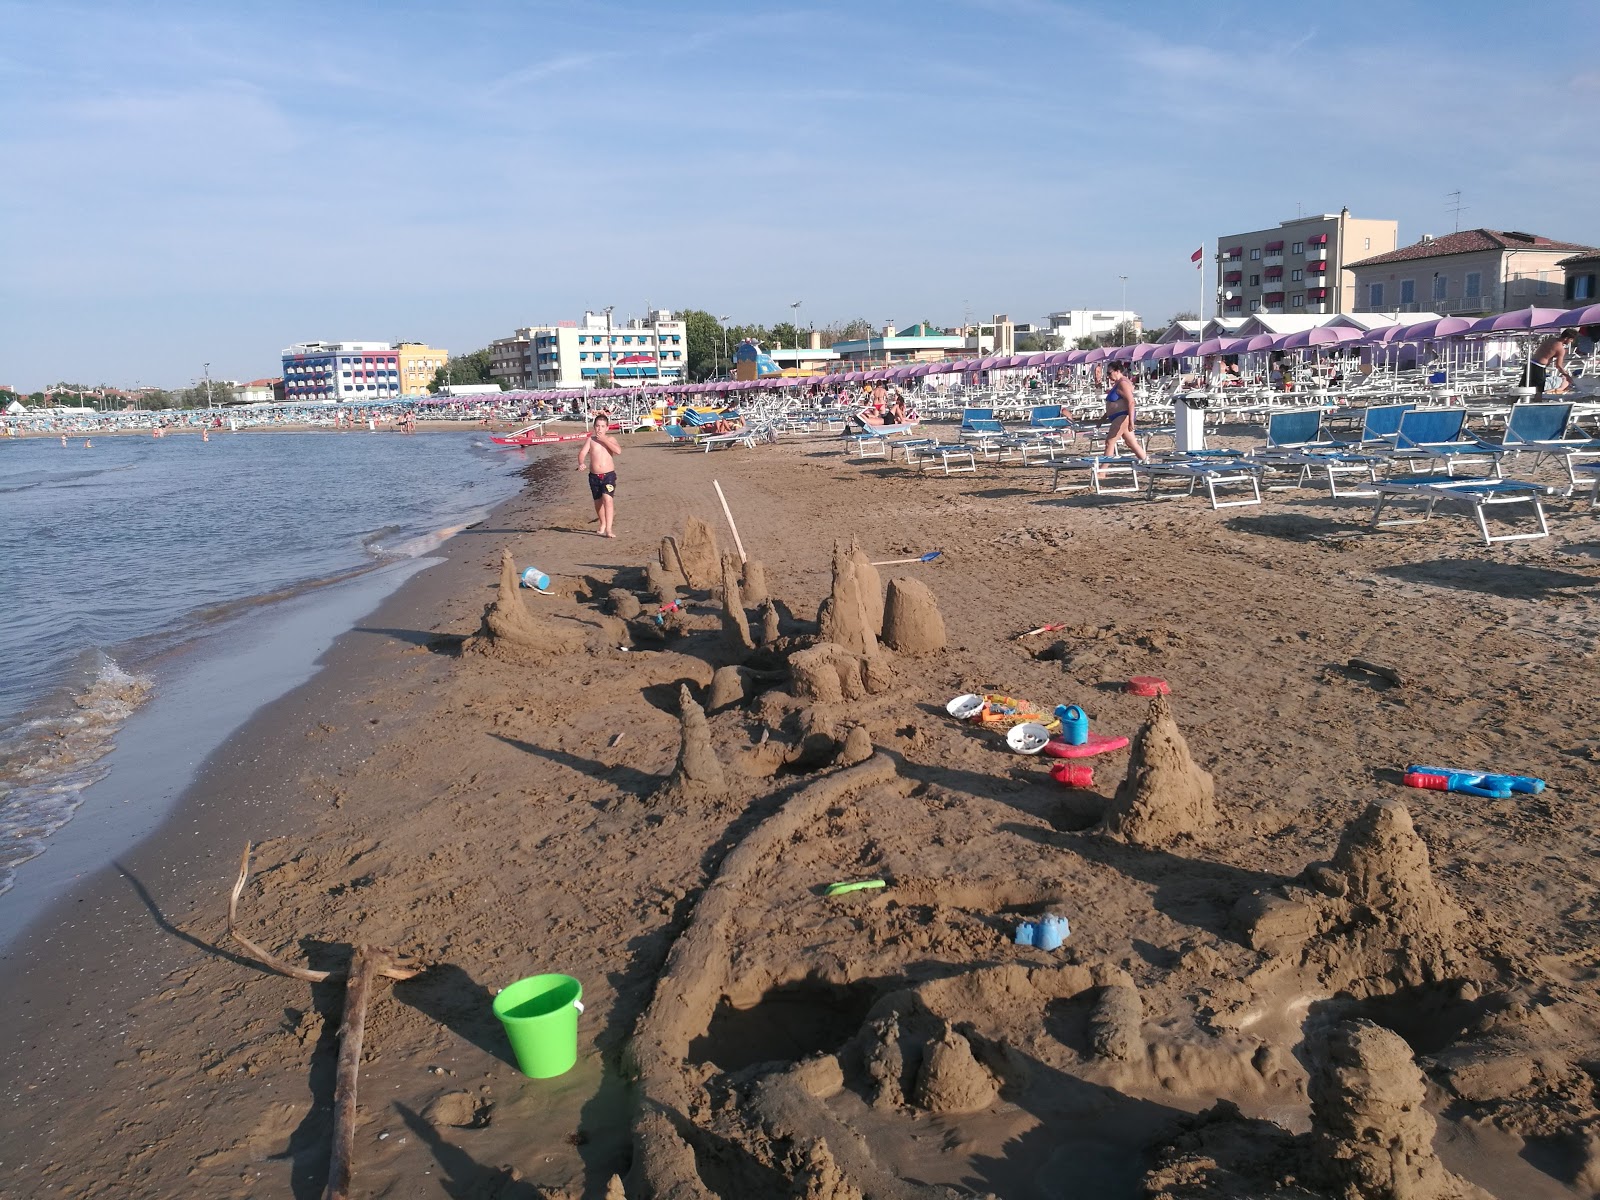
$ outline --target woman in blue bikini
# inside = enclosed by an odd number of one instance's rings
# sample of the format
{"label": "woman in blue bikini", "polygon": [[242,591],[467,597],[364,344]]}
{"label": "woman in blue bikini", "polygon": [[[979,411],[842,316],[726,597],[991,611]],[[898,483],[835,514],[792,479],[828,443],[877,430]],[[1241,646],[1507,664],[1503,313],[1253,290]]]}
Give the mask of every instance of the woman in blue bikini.
{"label": "woman in blue bikini", "polygon": [[1140,463],[1148,461],[1148,455],[1134,434],[1135,412],[1135,396],[1132,382],[1128,375],[1127,364],[1112,362],[1107,373],[1112,385],[1106,396],[1106,419],[1109,423],[1105,452],[1107,457],[1114,456],[1118,442],[1126,443]]}

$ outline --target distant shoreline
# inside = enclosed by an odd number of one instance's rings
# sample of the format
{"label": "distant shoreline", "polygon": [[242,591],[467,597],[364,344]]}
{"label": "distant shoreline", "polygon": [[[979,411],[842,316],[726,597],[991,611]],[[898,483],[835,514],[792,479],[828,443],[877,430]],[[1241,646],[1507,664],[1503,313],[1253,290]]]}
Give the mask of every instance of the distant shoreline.
{"label": "distant shoreline", "polygon": [[[375,429],[368,429],[361,425],[340,427],[318,422],[294,422],[279,424],[242,426],[236,429],[191,425],[175,425],[162,428],[162,436],[187,435],[214,433],[218,435],[314,432],[347,433],[403,433],[408,432],[394,424],[381,424]],[[150,427],[130,427],[75,431],[53,430],[19,430],[0,441],[32,439],[59,439],[64,436],[70,441],[100,437],[156,436]],[[419,422],[412,433],[478,431],[497,433],[512,431],[536,422],[520,422],[494,421],[487,425],[477,420],[441,420]]]}

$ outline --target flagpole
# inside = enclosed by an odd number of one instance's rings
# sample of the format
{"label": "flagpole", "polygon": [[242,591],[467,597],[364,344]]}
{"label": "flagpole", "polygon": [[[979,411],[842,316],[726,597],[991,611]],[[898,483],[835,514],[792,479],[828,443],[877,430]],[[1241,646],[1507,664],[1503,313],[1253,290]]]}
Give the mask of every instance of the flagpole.
{"label": "flagpole", "polygon": [[1205,275],[1204,243],[1201,244],[1201,260],[1196,264],[1200,275],[1200,286],[1199,307],[1197,311],[1201,324],[1200,340],[1204,340],[1204,328],[1207,320],[1205,312],[1207,289]]}

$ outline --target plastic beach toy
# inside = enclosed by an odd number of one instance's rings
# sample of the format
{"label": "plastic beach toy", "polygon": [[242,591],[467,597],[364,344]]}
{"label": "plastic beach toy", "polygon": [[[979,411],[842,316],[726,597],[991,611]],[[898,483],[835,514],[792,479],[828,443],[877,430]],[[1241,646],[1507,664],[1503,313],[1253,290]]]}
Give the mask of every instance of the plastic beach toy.
{"label": "plastic beach toy", "polygon": [[1151,697],[1158,695],[1170,694],[1170,687],[1167,681],[1158,677],[1148,676],[1136,676],[1129,679],[1128,684],[1128,691],[1135,695]]}
{"label": "plastic beach toy", "polygon": [[1063,786],[1074,788],[1089,788],[1093,786],[1093,768],[1089,766],[1070,762],[1061,762],[1050,769],[1051,778]]}
{"label": "plastic beach toy", "polygon": [[1109,736],[1091,732],[1087,735],[1087,739],[1082,745],[1072,745],[1060,740],[1052,740],[1043,749],[1043,753],[1049,757],[1066,759],[1088,757],[1110,752],[1124,748],[1130,743],[1127,736]]}
{"label": "plastic beach toy", "polygon": [[1033,722],[1025,722],[1011,728],[1007,733],[1006,738],[1008,746],[1018,753],[1028,755],[1039,754],[1051,739],[1051,733],[1044,725]]}
{"label": "plastic beach toy", "polygon": [[548,590],[550,583],[550,577],[535,567],[529,567],[521,574],[521,583],[523,587],[541,591]]}
{"label": "plastic beach toy", "polygon": [[970,720],[979,716],[985,708],[985,701],[983,697],[976,694],[963,694],[955,697],[947,703],[946,709],[949,714],[959,720]]}
{"label": "plastic beach toy", "polygon": [[562,1075],[575,1065],[577,1054],[577,1019],[583,1008],[581,1000],[582,984],[574,978],[560,974],[541,974],[516,981],[501,991],[493,1000],[493,1010],[502,1023],[521,1071],[530,1078],[545,1079]]}
{"label": "plastic beach toy", "polygon": [[1087,714],[1078,705],[1062,705],[1055,708],[1055,714],[1061,723],[1062,738],[1068,745],[1079,746],[1083,745],[1089,740],[1089,722]]}
{"label": "plastic beach toy", "polygon": [[836,896],[863,890],[878,889],[886,887],[886,882],[882,879],[870,879],[872,880],[835,882],[826,887],[824,894],[828,896]]}
{"label": "plastic beach toy", "polygon": [[1048,913],[1037,922],[1025,921],[1019,924],[1014,936],[1014,944],[1019,945],[1030,945],[1044,950],[1051,951],[1058,949],[1070,934],[1070,928],[1067,918]]}

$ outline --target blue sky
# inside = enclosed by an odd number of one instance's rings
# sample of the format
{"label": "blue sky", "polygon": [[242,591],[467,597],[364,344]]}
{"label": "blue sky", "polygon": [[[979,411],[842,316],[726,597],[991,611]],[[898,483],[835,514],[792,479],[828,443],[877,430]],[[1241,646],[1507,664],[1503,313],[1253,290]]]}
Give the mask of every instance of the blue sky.
{"label": "blue sky", "polygon": [[1600,244],[1600,156],[1591,151],[1600,99],[1600,7],[1588,0],[1510,7],[1475,2],[1066,4],[1043,0],[837,4],[541,2],[0,3],[0,157],[9,167],[0,203],[0,383],[32,388],[58,379],[185,386],[209,361],[214,378],[274,375],[282,346],[309,338],[422,339],[466,351],[528,323],[576,317],[586,308],[702,307],[746,321],[777,322],[801,299],[802,323],[960,321],[965,313],[1037,319],[1052,308],[1118,306],[1125,274],[1128,303],[1153,323],[1199,302],[1191,251],[1220,234],[1348,204],[1355,215],[1398,218],[1402,243],[1452,228],[1446,193],[1464,191],[1464,222]]}

